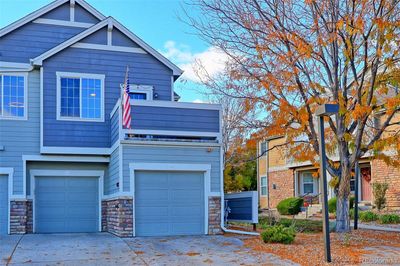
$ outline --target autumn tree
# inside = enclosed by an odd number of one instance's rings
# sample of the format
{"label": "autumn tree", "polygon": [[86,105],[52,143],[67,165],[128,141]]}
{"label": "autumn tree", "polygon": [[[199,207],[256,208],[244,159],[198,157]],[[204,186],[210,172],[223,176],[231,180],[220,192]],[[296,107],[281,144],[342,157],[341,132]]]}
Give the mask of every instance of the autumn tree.
{"label": "autumn tree", "polygon": [[[396,85],[399,79],[398,63],[400,47],[400,19],[399,0],[304,0],[198,0],[188,3],[187,9],[197,9],[196,16],[188,17],[188,21],[202,38],[228,55],[230,59],[224,77],[205,81],[226,96],[244,100],[247,111],[260,110],[264,118],[257,121],[248,121],[252,126],[257,125],[261,136],[286,135],[288,154],[296,160],[317,163],[319,147],[314,112],[317,106],[324,103],[336,103],[341,106],[338,116],[326,118],[328,172],[337,179],[336,189],[337,197],[337,231],[341,232],[350,230],[349,203],[351,170],[362,156],[375,156],[395,165],[399,160],[400,148],[398,130],[387,130],[400,122],[394,119],[399,112],[400,98]],[[378,113],[382,116],[379,123],[375,123]],[[391,156],[387,156],[386,150],[391,150]]]}

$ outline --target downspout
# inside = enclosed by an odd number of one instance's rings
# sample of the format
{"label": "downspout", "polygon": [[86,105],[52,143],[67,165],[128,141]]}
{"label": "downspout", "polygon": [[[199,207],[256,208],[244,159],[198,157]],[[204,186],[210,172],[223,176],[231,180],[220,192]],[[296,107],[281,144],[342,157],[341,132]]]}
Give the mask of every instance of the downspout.
{"label": "downspout", "polygon": [[266,173],[265,173],[267,181],[267,190],[268,210],[270,210],[270,195],[269,186],[270,182],[269,171],[269,140],[266,140],[266,150],[265,154],[266,166]]}
{"label": "downspout", "polygon": [[259,233],[254,232],[250,232],[237,230],[233,230],[226,228],[224,224],[225,211],[224,204],[225,206],[224,195],[224,177],[223,173],[224,169],[223,170],[224,162],[224,155],[222,150],[220,147],[220,173],[221,177],[220,179],[221,207],[221,223],[220,225],[222,230],[227,233],[231,233],[247,235],[259,236]]}

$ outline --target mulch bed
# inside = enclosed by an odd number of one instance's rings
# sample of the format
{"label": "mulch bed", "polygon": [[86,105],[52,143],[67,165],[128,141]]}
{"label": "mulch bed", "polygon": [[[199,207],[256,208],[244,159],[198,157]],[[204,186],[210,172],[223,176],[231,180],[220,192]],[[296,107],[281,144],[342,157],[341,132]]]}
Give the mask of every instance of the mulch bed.
{"label": "mulch bed", "polygon": [[[384,232],[380,232],[368,230],[358,230],[346,234],[330,233],[331,243],[332,263],[328,264],[324,262],[324,249],[322,233],[298,233],[293,244],[288,245],[282,244],[269,244],[263,243],[259,237],[251,237],[244,240],[245,246],[259,252],[265,252],[274,254],[302,265],[356,265],[367,261],[363,261],[362,257],[372,253],[364,248],[373,247],[378,247],[387,246],[400,248],[400,233]],[[400,253],[398,258],[392,258],[400,264]]]}

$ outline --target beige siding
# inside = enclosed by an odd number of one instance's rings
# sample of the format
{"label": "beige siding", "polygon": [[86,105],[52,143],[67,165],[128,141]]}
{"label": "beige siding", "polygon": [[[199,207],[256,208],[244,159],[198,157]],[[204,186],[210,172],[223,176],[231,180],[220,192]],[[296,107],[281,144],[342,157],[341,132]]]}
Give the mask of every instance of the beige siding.
{"label": "beige siding", "polygon": [[[285,143],[286,140],[283,136],[282,138],[270,140],[269,142],[268,149],[271,149],[268,154],[269,164],[269,168],[285,166],[286,165],[285,152],[286,154],[285,147],[283,146],[278,146]],[[272,148],[275,147],[277,148]]]}

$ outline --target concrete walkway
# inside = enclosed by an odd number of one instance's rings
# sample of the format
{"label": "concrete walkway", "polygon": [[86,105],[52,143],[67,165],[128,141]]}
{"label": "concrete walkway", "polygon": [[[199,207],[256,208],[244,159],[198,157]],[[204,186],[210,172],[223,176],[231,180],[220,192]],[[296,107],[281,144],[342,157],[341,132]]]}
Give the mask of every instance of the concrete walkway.
{"label": "concrete walkway", "polygon": [[[396,228],[394,228],[382,226],[369,225],[360,223],[358,224],[358,228],[362,229],[373,230],[383,231],[390,232],[396,232],[400,233],[400,229]],[[355,223],[351,222],[351,227],[354,228],[354,224]]]}
{"label": "concrete walkway", "polygon": [[283,260],[272,254],[254,252],[243,247],[242,236],[196,236],[180,237],[146,238],[142,237],[122,239],[107,233],[91,234],[30,234],[22,236],[0,236],[0,265],[130,265],[261,265],[295,265],[290,261]]}

